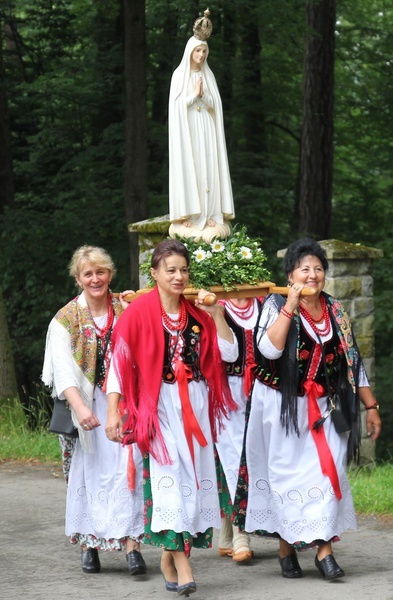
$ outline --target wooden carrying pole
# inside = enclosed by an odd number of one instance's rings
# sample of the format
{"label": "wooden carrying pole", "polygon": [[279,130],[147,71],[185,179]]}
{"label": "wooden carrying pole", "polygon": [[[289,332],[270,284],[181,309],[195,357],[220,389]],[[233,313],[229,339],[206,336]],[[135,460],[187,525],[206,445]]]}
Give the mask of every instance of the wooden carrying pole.
{"label": "wooden carrying pole", "polygon": [[[286,296],[288,293],[289,287],[280,287],[271,282],[260,282],[256,285],[242,284],[237,285],[236,288],[228,291],[221,286],[210,286],[209,291],[218,299],[244,298],[257,297],[263,297],[270,293],[276,293]],[[152,288],[143,288],[132,294],[128,294],[125,298],[126,302],[131,302],[138,297],[152,290]],[[188,300],[192,300],[196,299],[199,290],[193,287],[189,287],[184,290],[184,295]],[[301,296],[312,295],[316,292],[311,288],[304,288],[301,292]],[[120,294],[116,293],[113,295],[117,296]]]}

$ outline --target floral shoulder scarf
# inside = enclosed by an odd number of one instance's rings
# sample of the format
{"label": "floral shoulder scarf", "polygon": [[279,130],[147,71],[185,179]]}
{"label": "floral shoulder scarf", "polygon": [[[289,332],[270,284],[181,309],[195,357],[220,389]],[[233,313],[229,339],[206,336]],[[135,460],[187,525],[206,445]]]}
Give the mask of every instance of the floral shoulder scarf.
{"label": "floral shoulder scarf", "polygon": [[[70,337],[72,357],[90,383],[93,385],[95,380],[95,374],[97,350],[97,339],[94,321],[82,293],[80,296],[75,298],[57,312],[54,318],[59,323],[68,331]],[[111,294],[110,297],[115,313],[117,319],[123,311],[120,301]]]}

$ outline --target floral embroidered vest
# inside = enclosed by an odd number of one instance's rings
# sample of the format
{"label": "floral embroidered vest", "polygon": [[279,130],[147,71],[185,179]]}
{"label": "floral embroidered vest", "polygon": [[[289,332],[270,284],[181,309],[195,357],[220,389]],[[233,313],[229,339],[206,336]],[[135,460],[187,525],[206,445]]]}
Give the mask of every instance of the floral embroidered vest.
{"label": "floral embroidered vest", "polygon": [[179,333],[179,337],[176,342],[176,335],[171,335],[164,327],[165,341],[165,349],[162,380],[166,383],[173,384],[175,381],[175,375],[172,364],[174,356],[179,357],[191,370],[192,376],[192,380],[196,381],[200,381],[203,377],[200,370],[199,360],[200,340],[201,325],[189,313],[188,315],[186,327],[183,331]]}
{"label": "floral embroidered vest", "polygon": [[[298,376],[297,395],[302,396],[305,394],[304,383],[309,377],[310,368],[313,362],[314,354],[315,350],[319,344],[312,338],[301,324],[300,325],[297,354],[298,366]],[[331,387],[335,390],[338,381],[340,369],[344,355],[342,346],[335,328],[333,326],[333,334],[331,339],[323,344],[324,348],[326,364]],[[280,359],[276,360],[267,359],[257,351],[258,365],[255,371],[256,378],[263,384],[278,390],[280,390],[280,373],[283,366]],[[326,382],[325,370],[320,356],[319,365],[313,365],[313,370],[315,370],[314,380],[323,386],[326,393],[328,392]]]}

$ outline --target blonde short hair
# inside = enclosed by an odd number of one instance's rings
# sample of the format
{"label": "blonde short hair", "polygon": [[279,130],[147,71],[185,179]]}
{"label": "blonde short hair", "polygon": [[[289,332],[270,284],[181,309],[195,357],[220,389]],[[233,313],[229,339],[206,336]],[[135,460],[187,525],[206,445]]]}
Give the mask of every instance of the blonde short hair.
{"label": "blonde short hair", "polygon": [[73,277],[79,276],[82,267],[82,263],[89,262],[99,267],[105,268],[112,272],[113,276],[116,272],[115,266],[111,257],[103,248],[86,245],[83,245],[74,252],[68,267],[70,276]]}

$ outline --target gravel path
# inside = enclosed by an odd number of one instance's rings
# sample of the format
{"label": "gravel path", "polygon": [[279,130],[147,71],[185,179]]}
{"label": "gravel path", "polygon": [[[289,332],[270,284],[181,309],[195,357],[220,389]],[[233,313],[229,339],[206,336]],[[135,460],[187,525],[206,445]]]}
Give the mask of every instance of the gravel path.
{"label": "gravel path", "polygon": [[[61,600],[65,599],[98,600],[147,599],[170,600],[178,595],[167,593],[159,569],[160,550],[149,546],[144,547],[143,552],[148,568],[148,573],[144,580],[135,580],[128,574],[124,552],[100,553],[102,573],[93,575],[82,574],[79,547],[71,546],[64,534],[65,483],[59,465],[27,464],[4,462],[0,464],[0,598],[18,598],[26,600]],[[393,520],[359,516],[359,531],[344,534],[340,543],[335,545],[335,554],[338,562],[346,572],[346,577],[331,583],[322,580],[314,565],[314,552],[310,551],[299,554],[299,560],[306,576],[302,579],[290,581],[282,578],[276,552],[277,542],[271,540],[253,539],[251,543],[256,556],[250,566],[235,565],[231,559],[217,557],[217,534],[211,550],[195,550],[192,557],[194,575],[198,586],[198,592],[190,597],[194,600],[299,600],[393,600]]]}

